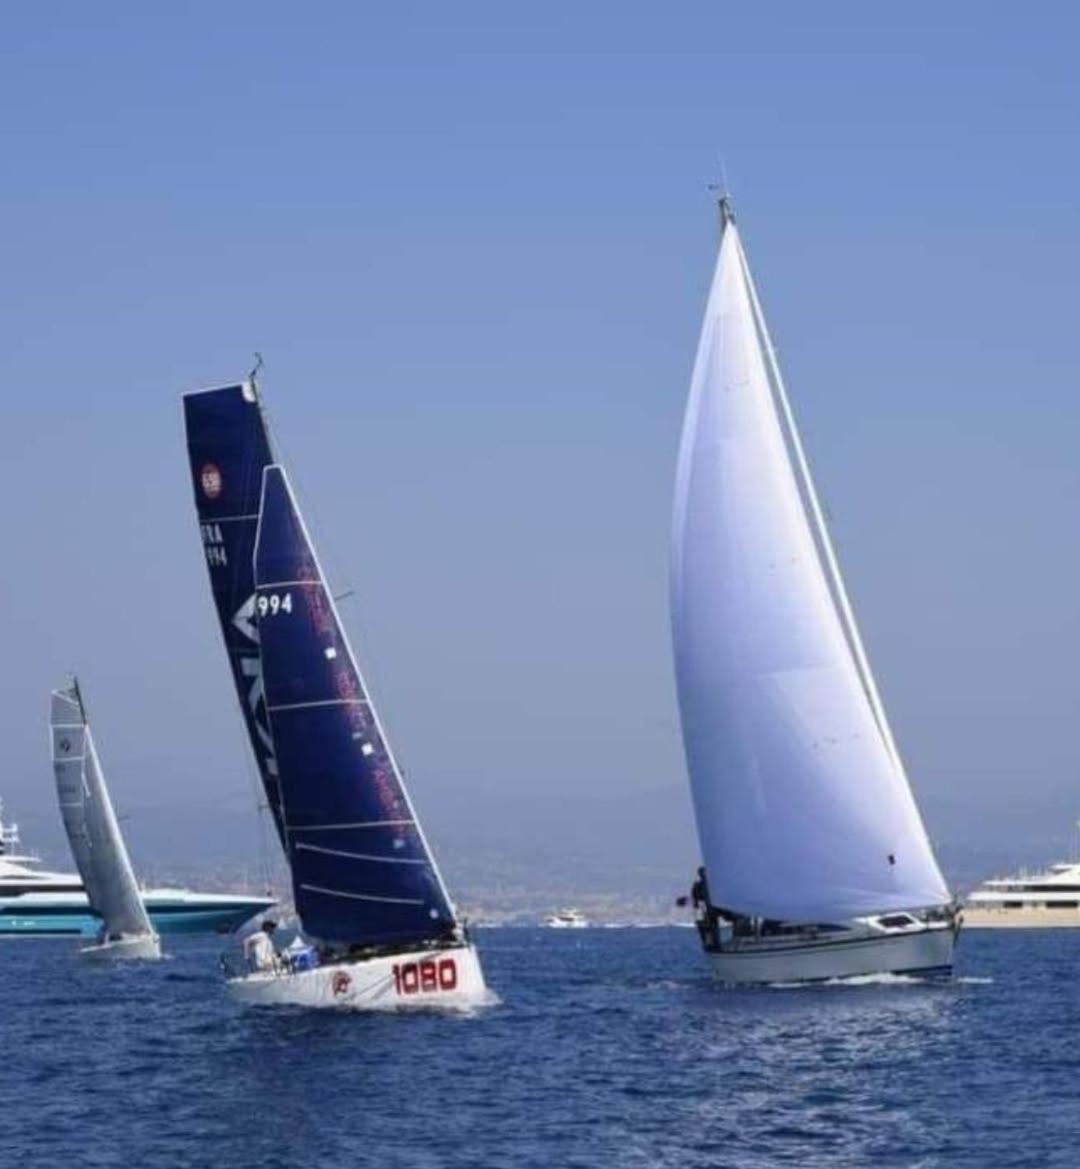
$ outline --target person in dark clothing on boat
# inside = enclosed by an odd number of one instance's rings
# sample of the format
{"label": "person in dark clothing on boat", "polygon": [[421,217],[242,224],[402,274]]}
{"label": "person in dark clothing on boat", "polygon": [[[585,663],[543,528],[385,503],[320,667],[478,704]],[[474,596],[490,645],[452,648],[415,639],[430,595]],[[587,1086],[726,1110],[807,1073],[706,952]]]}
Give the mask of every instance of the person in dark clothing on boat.
{"label": "person in dark clothing on boat", "polygon": [[694,916],[694,921],[703,945],[708,947],[713,936],[712,918],[705,867],[699,865],[696,878],[691,887],[691,898]]}

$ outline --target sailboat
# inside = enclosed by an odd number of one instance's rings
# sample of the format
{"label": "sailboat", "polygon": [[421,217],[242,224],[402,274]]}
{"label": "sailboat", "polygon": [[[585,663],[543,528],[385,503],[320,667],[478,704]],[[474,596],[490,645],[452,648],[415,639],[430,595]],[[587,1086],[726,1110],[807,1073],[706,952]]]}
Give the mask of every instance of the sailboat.
{"label": "sailboat", "polygon": [[91,911],[103,921],[97,942],[79,950],[88,958],[125,959],[155,959],[161,956],[160,944],[144,905],[106,786],[77,679],[73,678],[69,687],[51,692],[51,717],[52,757],[61,814],[77,867],[83,882]]}
{"label": "sailboat", "polygon": [[294,903],[306,942],[228,980],[233,996],[248,1003],[379,1009],[414,1006],[468,1006],[489,1000],[479,959],[449,896],[364,683],[303,520],[287,473],[273,452],[253,378],[242,384],[185,394],[184,407],[194,492],[212,589],[244,717],[269,804],[291,874]]}
{"label": "sailboat", "polygon": [[673,647],[684,746],[704,866],[694,887],[699,933],[720,982],[732,984],[819,980],[877,973],[946,975],[950,970],[959,917],[932,850],[859,635],[729,201],[721,198],[721,240],[692,379],[677,465],[670,574]]}

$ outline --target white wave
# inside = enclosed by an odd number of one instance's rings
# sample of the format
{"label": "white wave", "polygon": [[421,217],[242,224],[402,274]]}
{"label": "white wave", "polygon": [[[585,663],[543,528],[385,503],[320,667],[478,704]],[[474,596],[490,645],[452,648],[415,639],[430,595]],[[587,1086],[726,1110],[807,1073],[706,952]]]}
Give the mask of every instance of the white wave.
{"label": "white wave", "polygon": [[915,975],[880,972],[817,980],[780,981],[764,984],[771,989],[784,989],[830,987],[893,986],[924,985],[936,981]]}

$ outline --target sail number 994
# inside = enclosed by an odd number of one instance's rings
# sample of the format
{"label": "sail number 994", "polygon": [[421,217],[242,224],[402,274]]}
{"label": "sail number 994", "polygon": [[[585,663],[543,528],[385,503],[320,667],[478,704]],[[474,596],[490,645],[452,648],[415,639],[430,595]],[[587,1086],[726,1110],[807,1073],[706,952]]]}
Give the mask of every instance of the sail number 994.
{"label": "sail number 994", "polygon": [[291,613],[293,605],[290,592],[282,595],[276,594],[261,595],[257,598],[256,606],[259,617],[275,616],[281,613]]}

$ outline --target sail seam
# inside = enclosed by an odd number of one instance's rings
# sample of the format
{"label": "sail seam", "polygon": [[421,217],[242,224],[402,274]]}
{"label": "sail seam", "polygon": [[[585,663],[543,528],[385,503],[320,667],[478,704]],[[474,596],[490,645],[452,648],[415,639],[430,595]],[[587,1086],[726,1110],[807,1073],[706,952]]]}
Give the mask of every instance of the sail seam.
{"label": "sail seam", "polygon": [[305,702],[268,705],[267,709],[271,712],[310,708],[333,706],[362,705],[369,705],[368,699],[348,698],[346,699],[338,699],[318,700]]}
{"label": "sail seam", "polygon": [[312,825],[287,825],[290,832],[296,832],[364,828],[414,825],[414,819],[400,819],[398,820],[388,820],[364,822],[349,822]]}
{"label": "sail seam", "polygon": [[409,858],[357,853],[345,850],[334,849],[298,842],[295,847],[298,851],[303,850],[332,856],[376,862],[398,864],[427,865],[428,861],[422,858]]}
{"label": "sail seam", "polygon": [[331,889],[324,887],[307,884],[300,884],[301,889],[326,895],[342,897],[358,900],[385,903],[419,905],[423,906],[424,902],[418,899],[384,897],[380,896],[361,894]]}

